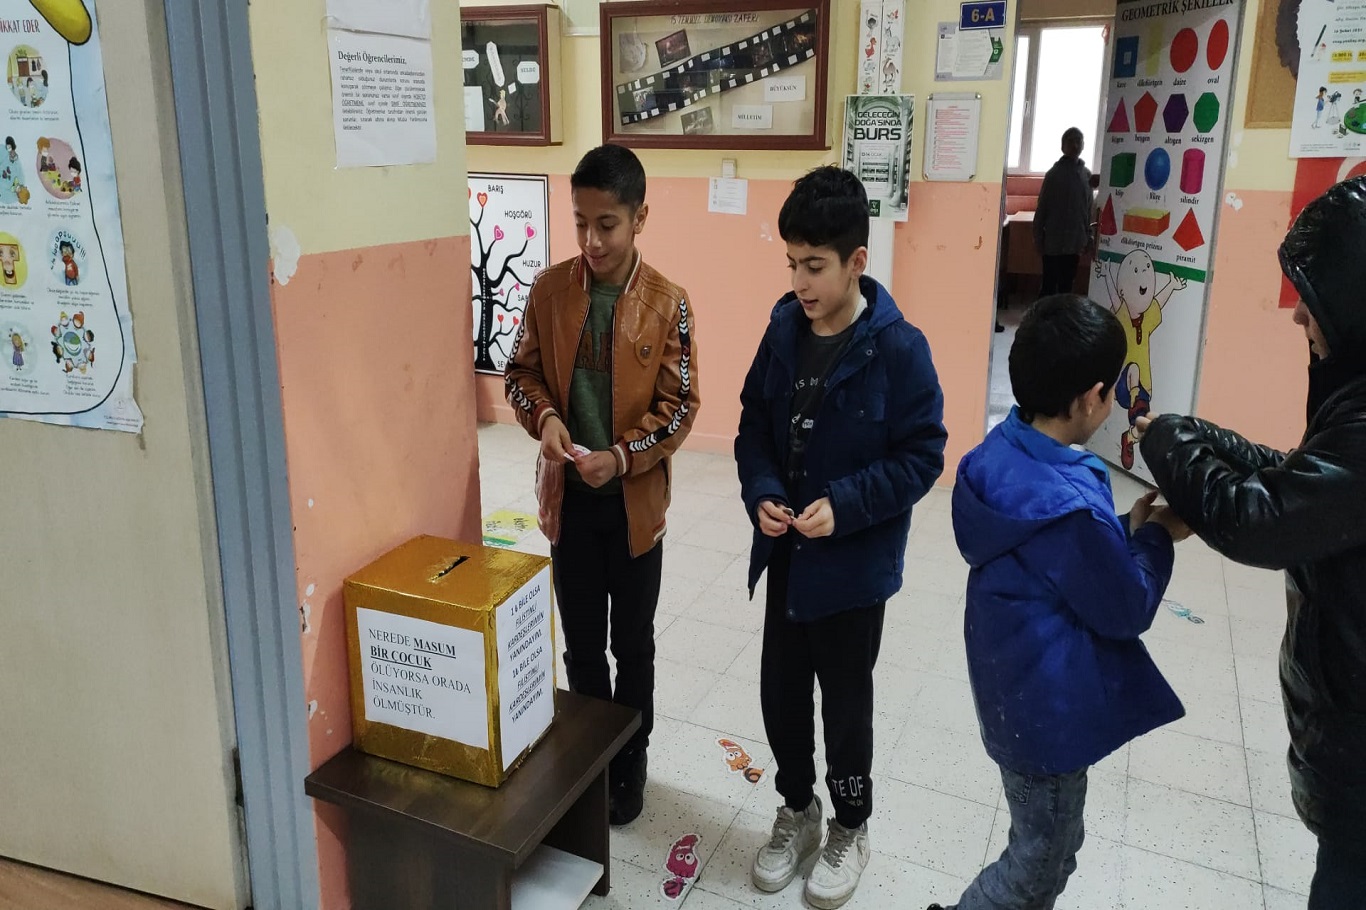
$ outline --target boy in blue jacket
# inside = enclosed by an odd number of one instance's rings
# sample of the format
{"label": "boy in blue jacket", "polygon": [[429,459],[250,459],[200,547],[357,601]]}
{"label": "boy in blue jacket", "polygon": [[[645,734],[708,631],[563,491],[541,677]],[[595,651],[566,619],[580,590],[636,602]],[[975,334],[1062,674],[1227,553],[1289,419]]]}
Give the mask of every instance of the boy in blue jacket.
{"label": "boy in blue jacket", "polygon": [[[785,888],[818,850],[821,855],[806,883],[806,900],[816,908],[839,908],[852,896],[870,855],[866,823],[872,812],[873,672],[879,649],[886,600],[899,589],[913,504],[922,498],[942,472],[946,433],[942,421],[942,395],[927,342],[904,318],[885,288],[864,274],[868,261],[869,210],[866,192],[853,173],[824,166],[797,181],[779,216],[779,232],[786,244],[793,291],[777,303],[741,393],[742,412],[735,449],[745,508],[756,526],[749,575],[750,596],[766,568],[768,579],[761,671],[761,699],[766,731],[777,764],[776,787],[784,801],[767,842],[751,866],[757,888],[771,893]],[[815,794],[814,683],[821,683],[829,793],[834,813],[822,851],[822,803]]]}
{"label": "boy in blue jacket", "polygon": [[965,632],[970,677],[985,748],[1000,768],[1011,816],[1008,848],[997,862],[983,870],[961,897],[956,910],[1051,910],[1073,871],[1084,836],[1083,814],[1089,768],[1131,740],[1183,716],[1185,711],[1138,638],[1152,623],[1174,568],[1173,542],[1191,534],[1168,507],[1154,505],[1155,493],[1141,498],[1127,518],[1116,515],[1107,470],[1096,456],[1078,449],[1100,428],[1113,406],[1113,391],[1128,352],[1125,334],[1110,312],[1088,299],[1065,294],[1039,300],[1025,316],[1009,356],[1009,370],[1017,407],[959,466],[952,507],[956,540],[969,566]]}

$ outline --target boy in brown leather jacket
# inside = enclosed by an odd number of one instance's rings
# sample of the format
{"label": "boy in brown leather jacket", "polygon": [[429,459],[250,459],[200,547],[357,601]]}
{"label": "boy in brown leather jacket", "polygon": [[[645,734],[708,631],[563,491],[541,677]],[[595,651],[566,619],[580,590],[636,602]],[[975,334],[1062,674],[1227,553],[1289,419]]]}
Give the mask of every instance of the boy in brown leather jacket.
{"label": "boy in brown leather jacket", "polygon": [[[639,709],[643,725],[611,766],[611,823],[627,824],[641,814],[646,776],[646,752],[653,723],[654,620],[660,588],[665,515],[671,492],[670,458],[688,434],[699,406],[695,360],[693,312],[686,292],[643,262],[634,242],[647,221],[646,175],[634,152],[607,144],[585,154],[570,180],[580,257],[548,268],[533,284],[519,335],[505,371],[506,395],[520,424],[542,444],[536,475],[541,528],[551,542],[555,593],[559,604],[570,690]],[[617,672],[614,690],[606,656],[609,628]]]}

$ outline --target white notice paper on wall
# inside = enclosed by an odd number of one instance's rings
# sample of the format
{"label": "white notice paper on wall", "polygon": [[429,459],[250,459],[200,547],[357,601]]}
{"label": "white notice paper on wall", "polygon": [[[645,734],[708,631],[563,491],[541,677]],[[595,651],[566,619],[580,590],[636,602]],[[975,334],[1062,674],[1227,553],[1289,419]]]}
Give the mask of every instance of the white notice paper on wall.
{"label": "white notice paper on wall", "polygon": [[791,102],[804,102],[807,96],[805,76],[775,76],[764,80],[765,96],[765,101],[772,103]]}
{"label": "white notice paper on wall", "polygon": [[550,568],[545,568],[497,609],[496,623],[498,643],[500,707],[500,733],[504,771],[545,730],[554,718],[554,676],[556,655],[553,642]]}
{"label": "white notice paper on wall", "polygon": [[737,104],[732,109],[732,126],[737,129],[768,130],[773,129],[773,108],[770,104],[756,105],[743,105]]}
{"label": "white notice paper on wall", "polygon": [[329,31],[329,47],[332,81],[337,167],[379,166],[430,163],[436,160],[436,131],[432,95],[432,50],[430,41],[388,35],[364,34],[334,29]]}
{"label": "white notice paper on wall", "polygon": [[476,632],[365,608],[356,609],[366,720],[453,740],[486,751],[489,747],[483,635]]}
{"label": "white notice paper on wall", "polygon": [[708,211],[712,213],[739,215],[747,214],[748,181],[744,179],[730,178],[714,178],[710,178]]}
{"label": "white notice paper on wall", "polygon": [[399,35],[430,40],[431,36],[430,0],[327,0],[328,27],[381,34]]}

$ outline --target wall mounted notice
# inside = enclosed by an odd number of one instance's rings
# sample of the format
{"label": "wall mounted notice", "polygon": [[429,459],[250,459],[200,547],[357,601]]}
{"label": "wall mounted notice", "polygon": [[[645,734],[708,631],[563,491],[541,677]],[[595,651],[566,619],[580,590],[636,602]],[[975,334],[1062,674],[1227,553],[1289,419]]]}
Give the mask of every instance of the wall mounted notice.
{"label": "wall mounted notice", "polygon": [[1241,0],[1170,3],[1159,0],[1119,0],[1112,42],[1111,72],[1102,132],[1102,177],[1098,197],[1099,246],[1089,296],[1112,310],[1129,339],[1126,364],[1116,391],[1117,407],[1090,445],[1098,455],[1150,481],[1152,477],[1137,455],[1133,426],[1141,415],[1193,412],[1230,117],[1235,55],[1243,13]]}
{"label": "wall mounted notice", "polygon": [[125,256],[100,42],[93,0],[70,3],[70,14],[47,20],[29,0],[0,0],[0,50],[7,62],[7,88],[0,101],[5,114],[4,149],[0,149],[0,415],[63,425],[136,432],[142,430],[142,416],[133,398],[133,365],[136,361],[128,299]]}
{"label": "wall mounted notice", "polygon": [[333,29],[329,31],[337,167],[377,166],[428,163],[436,160],[436,128],[432,97],[432,52],[430,40]]}
{"label": "wall mounted notice", "polygon": [[709,181],[708,211],[712,213],[736,215],[747,215],[748,180],[740,178],[711,177]]}
{"label": "wall mounted notice", "polygon": [[927,107],[927,139],[925,157],[924,174],[925,180],[952,181],[971,181],[975,176],[977,163],[981,110],[981,95],[973,93],[939,93],[929,96]]}
{"label": "wall mounted notice", "polygon": [[548,178],[543,176],[505,175],[470,173],[468,179],[473,290],[475,370],[501,376],[518,333],[532,285],[539,273],[549,264],[548,219]]}
{"label": "wall mounted notice", "polygon": [[1291,157],[1357,157],[1366,151],[1366,0],[1302,0],[1298,7],[1299,72],[1292,117]]}
{"label": "wall mounted notice", "polygon": [[944,22],[938,25],[935,76],[936,81],[989,81],[1002,79],[1004,50],[1003,30],[992,28],[961,30],[958,23]]}
{"label": "wall mounted notice", "polygon": [[505,770],[548,726],[554,718],[555,654],[552,626],[551,577],[548,566],[498,608],[496,618],[499,671],[501,751]]}
{"label": "wall mounted notice", "polygon": [[858,95],[847,97],[842,167],[858,175],[868,193],[871,215],[906,222],[908,215],[910,161],[914,120],[914,97],[909,95]]}
{"label": "wall mounted notice", "polygon": [[876,94],[890,95],[899,93],[901,89],[903,61],[903,46],[905,22],[905,0],[861,0],[860,17],[859,94],[867,95]]}
{"label": "wall mounted notice", "polygon": [[366,720],[442,737],[484,750],[489,749],[489,729],[484,657],[484,638],[480,633],[405,616],[358,607],[357,624],[362,660],[362,677]]}

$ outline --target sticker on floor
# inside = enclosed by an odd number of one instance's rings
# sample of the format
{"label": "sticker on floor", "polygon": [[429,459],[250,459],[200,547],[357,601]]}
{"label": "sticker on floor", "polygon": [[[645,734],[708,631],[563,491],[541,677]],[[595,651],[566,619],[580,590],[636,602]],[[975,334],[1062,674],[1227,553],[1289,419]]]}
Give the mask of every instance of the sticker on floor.
{"label": "sticker on floor", "polygon": [[726,763],[730,771],[740,775],[751,784],[757,784],[761,779],[764,773],[763,769],[754,767],[751,758],[745,749],[737,743],[729,739],[722,738],[717,741],[724,753]]}
{"label": "sticker on floor", "polygon": [[670,875],[661,882],[661,894],[667,899],[673,901],[681,901],[693,885],[699,872],[699,863],[697,847],[701,837],[695,833],[690,833],[674,841],[664,867]]}

